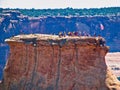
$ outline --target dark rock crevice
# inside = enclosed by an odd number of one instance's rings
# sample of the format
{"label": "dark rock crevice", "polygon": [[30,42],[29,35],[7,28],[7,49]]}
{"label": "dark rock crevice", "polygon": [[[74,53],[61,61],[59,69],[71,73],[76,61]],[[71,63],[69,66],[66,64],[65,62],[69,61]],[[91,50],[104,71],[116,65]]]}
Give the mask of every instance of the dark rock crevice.
{"label": "dark rock crevice", "polygon": [[57,70],[57,75],[56,79],[55,90],[59,90],[59,85],[60,75],[61,71],[60,73],[61,63],[61,57],[62,59],[61,54],[62,53],[61,48],[63,47],[59,46],[59,52],[58,50],[59,54],[58,57]]}

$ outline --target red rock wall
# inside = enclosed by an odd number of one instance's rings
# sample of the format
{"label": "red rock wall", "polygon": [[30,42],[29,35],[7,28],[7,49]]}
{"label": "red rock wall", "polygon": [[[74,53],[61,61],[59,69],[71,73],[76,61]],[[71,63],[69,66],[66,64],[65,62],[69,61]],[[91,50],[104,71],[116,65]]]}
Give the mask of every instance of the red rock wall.
{"label": "red rock wall", "polygon": [[[108,75],[110,71],[107,70],[107,67],[105,61],[105,56],[108,50],[106,46],[103,47],[94,45],[95,44],[89,44],[82,42],[83,43],[75,42],[62,42],[58,45],[53,45],[49,43],[51,42],[41,41],[37,41],[37,46],[33,46],[33,44],[29,44],[17,42],[9,42],[10,48],[10,55],[8,61],[4,70],[4,79],[2,82],[2,87],[0,87],[4,90],[114,90],[119,90],[120,88],[120,84],[119,82],[115,83],[116,87],[113,83],[117,81],[114,76],[114,80],[111,79],[113,79],[113,75],[112,74]],[[114,87],[111,87],[111,83],[114,86]]]}

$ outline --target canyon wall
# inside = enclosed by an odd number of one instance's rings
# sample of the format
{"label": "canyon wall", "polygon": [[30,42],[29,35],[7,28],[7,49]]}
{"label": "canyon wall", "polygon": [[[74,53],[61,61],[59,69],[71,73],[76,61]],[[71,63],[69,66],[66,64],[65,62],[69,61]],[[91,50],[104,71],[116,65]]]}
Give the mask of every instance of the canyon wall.
{"label": "canyon wall", "polygon": [[119,52],[120,50],[120,31],[119,33],[120,27],[120,16],[114,16],[110,15],[102,16],[54,16],[36,17],[31,17],[25,16],[18,12],[12,11],[11,11],[4,13],[0,14],[0,79],[2,79],[2,72],[6,62],[6,58],[8,58],[9,53],[9,49],[8,45],[4,42],[5,39],[16,35],[23,34],[45,33],[46,34],[58,34],[60,31],[68,33],[69,31],[73,32],[74,31],[85,33],[86,33],[92,36],[95,34],[96,34],[96,36],[100,35],[105,38],[108,46],[110,46],[110,51],[113,52]]}
{"label": "canyon wall", "polygon": [[[65,37],[59,38],[58,36],[54,35],[30,34],[32,35],[19,35],[6,40],[10,47],[10,55],[7,62],[6,66],[5,66],[3,79],[0,85],[0,90],[119,90],[120,88],[120,83],[107,67],[106,63],[105,62],[105,56],[108,51],[108,47],[104,45],[103,41],[104,39],[100,37],[87,37],[83,36],[79,37],[78,36],[70,37]],[[102,39],[102,44],[101,42]]]}
{"label": "canyon wall", "polygon": [[[120,39],[120,31],[119,33],[120,27],[120,16],[111,16],[113,15],[107,16],[108,15],[104,16],[53,16],[35,17],[31,17],[25,16],[20,13],[12,11],[10,12],[3,13],[0,18],[0,42],[4,42],[5,39],[15,35],[24,34],[38,33],[53,34],[57,34],[62,31],[68,33],[69,31],[74,32],[72,31],[77,31],[83,33],[83,34],[86,33],[93,36],[95,33],[97,36],[100,35],[106,39],[107,43],[111,48],[110,47],[110,51],[120,51],[120,47],[119,47],[120,42],[119,37]],[[115,46],[117,47],[114,47]]]}

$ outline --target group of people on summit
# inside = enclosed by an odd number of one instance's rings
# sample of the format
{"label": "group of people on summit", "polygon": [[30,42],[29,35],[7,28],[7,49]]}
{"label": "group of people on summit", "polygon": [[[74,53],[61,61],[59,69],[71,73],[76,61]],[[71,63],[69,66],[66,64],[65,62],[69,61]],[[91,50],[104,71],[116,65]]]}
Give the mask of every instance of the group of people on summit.
{"label": "group of people on summit", "polygon": [[[68,36],[91,36],[87,33],[85,32],[83,33],[79,32],[75,31],[77,32],[68,32],[66,35],[66,32],[59,32],[59,38],[65,37]],[[104,46],[105,45],[105,41],[103,37],[102,39],[100,35],[98,35],[98,40],[97,44],[99,44],[99,46]],[[96,37],[96,36],[95,32],[93,36]]]}
{"label": "group of people on summit", "polygon": [[[79,32],[75,31],[73,32],[68,32],[66,35],[66,32],[59,32],[59,37],[62,38],[60,37],[72,36],[89,36],[91,35],[85,32],[81,33],[83,32]],[[95,34],[94,35],[95,37]]]}

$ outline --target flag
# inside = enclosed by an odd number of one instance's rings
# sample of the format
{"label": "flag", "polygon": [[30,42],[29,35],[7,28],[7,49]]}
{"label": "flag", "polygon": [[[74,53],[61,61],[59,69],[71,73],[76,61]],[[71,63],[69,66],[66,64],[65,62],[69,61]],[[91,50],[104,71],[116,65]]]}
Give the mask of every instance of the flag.
{"label": "flag", "polygon": [[103,30],[104,30],[104,25],[102,24],[100,24],[100,29]]}

